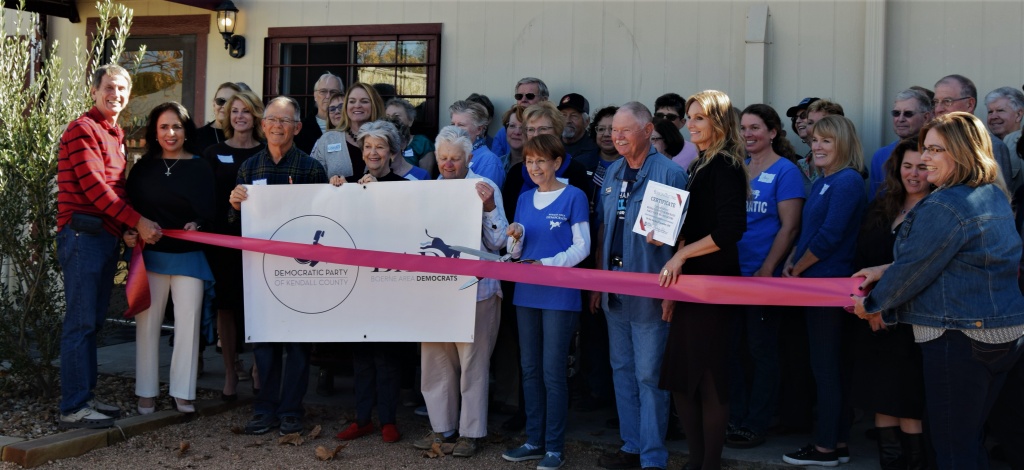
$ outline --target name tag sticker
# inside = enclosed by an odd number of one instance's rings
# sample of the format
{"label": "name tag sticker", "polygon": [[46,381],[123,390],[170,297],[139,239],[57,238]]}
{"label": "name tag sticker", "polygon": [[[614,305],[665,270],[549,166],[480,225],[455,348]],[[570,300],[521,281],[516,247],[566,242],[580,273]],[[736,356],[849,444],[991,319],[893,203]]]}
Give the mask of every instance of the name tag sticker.
{"label": "name tag sticker", "polygon": [[820,195],[824,195],[827,190],[829,189],[829,185],[828,184],[824,184],[819,194]]}
{"label": "name tag sticker", "polygon": [[405,150],[403,154],[404,157],[414,157],[414,153],[412,149],[410,148],[409,148]]}
{"label": "name tag sticker", "polygon": [[761,173],[758,179],[759,182],[770,184],[774,181],[776,174],[762,173]]}
{"label": "name tag sticker", "polygon": [[252,184],[255,185],[267,185],[267,179],[263,178],[265,179],[258,179],[253,181]]}
{"label": "name tag sticker", "polygon": [[222,163],[232,163],[234,162],[233,155],[221,155],[217,155],[218,160]]}
{"label": "name tag sticker", "polygon": [[332,144],[327,145],[327,152],[336,152],[340,151],[342,147],[341,148],[342,144],[340,143],[336,143]]}

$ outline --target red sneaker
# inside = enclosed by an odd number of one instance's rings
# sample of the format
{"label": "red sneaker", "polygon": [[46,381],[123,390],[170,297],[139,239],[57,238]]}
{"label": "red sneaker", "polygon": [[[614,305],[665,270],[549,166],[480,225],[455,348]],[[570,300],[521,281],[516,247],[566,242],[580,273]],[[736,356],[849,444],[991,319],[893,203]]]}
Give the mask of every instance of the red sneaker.
{"label": "red sneaker", "polygon": [[372,423],[369,423],[361,427],[354,423],[351,424],[351,425],[339,432],[336,436],[337,439],[345,441],[355,439],[370,434],[374,431],[374,427]]}
{"label": "red sneaker", "polygon": [[401,436],[395,424],[384,424],[382,427],[382,436],[383,442],[388,443],[392,443],[396,442],[400,440]]}

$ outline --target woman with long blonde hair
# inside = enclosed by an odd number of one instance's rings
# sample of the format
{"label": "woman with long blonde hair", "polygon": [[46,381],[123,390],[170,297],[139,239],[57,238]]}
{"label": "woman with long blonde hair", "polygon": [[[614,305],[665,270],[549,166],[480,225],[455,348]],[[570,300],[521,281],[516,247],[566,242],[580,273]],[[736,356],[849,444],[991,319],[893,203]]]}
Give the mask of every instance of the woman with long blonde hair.
{"label": "woman with long blonde hair", "polygon": [[[690,193],[688,212],[677,242],[677,252],[663,267],[659,280],[661,286],[672,285],[679,274],[739,276],[740,270],[737,244],[746,229],[746,199],[749,190],[744,165],[744,146],[736,120],[731,114],[732,105],[728,96],[721,91],[709,90],[691,96],[686,103],[688,129],[700,152],[690,167],[687,189]],[[732,323],[738,311],[737,306],[688,303],[665,300],[663,304],[663,320],[671,323],[669,337],[663,359],[659,387],[673,392],[674,401],[689,442],[690,457],[685,469],[716,469],[721,467],[721,455],[729,416],[728,395],[728,363]],[[648,236],[649,243],[660,244]]]}

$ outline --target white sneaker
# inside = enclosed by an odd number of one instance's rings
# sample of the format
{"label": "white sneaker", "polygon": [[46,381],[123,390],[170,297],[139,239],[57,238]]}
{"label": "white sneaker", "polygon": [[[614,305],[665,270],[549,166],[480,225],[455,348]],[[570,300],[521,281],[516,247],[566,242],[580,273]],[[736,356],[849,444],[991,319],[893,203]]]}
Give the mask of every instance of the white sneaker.
{"label": "white sneaker", "polygon": [[73,413],[60,416],[59,423],[59,428],[86,428],[93,429],[113,427],[115,418],[95,410],[92,407],[88,406]]}

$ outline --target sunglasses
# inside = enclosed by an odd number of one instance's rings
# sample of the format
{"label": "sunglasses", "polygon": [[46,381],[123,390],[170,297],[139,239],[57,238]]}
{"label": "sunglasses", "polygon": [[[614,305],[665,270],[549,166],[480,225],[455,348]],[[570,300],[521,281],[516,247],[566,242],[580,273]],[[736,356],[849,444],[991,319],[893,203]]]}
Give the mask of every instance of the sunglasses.
{"label": "sunglasses", "polygon": [[223,106],[226,104],[227,100],[228,99],[222,98],[216,98],[215,97],[214,102],[217,106]]}
{"label": "sunglasses", "polygon": [[514,98],[518,101],[523,100],[524,96],[527,100],[532,100],[536,98],[537,95],[533,93],[516,93],[515,95],[514,93]]}
{"label": "sunglasses", "polygon": [[900,110],[892,110],[891,113],[892,117],[898,118],[902,115],[904,117],[909,119],[913,117],[917,114],[915,111],[905,110],[901,112]]}
{"label": "sunglasses", "polygon": [[655,119],[661,120],[663,119],[672,122],[674,122],[680,118],[680,116],[676,114],[672,113],[655,113],[654,116]]}
{"label": "sunglasses", "polygon": [[343,109],[344,105],[342,104],[339,105],[329,106],[328,109],[330,113],[333,113],[342,112],[344,108]]}

